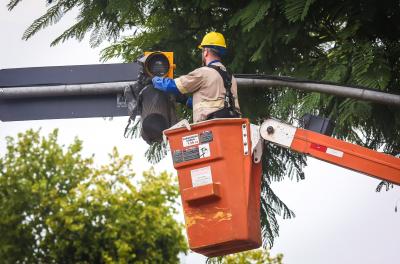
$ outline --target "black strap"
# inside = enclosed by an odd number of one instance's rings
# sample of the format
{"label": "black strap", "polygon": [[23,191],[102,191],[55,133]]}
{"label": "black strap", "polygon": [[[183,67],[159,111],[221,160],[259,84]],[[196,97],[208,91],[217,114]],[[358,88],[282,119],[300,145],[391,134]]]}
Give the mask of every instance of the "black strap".
{"label": "black strap", "polygon": [[224,107],[225,109],[229,109],[229,111],[236,112],[235,105],[235,103],[231,89],[232,83],[232,75],[230,72],[222,70],[220,67],[213,65],[209,65],[206,67],[209,67],[215,70],[219,73],[223,80],[225,89],[226,90],[225,94],[224,103]]}

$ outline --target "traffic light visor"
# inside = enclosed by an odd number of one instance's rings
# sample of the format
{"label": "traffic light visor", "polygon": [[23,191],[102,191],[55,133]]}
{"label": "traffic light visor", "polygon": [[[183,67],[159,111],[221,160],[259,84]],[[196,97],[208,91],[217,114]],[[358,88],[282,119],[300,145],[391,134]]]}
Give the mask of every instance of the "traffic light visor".
{"label": "traffic light visor", "polygon": [[172,78],[173,72],[173,53],[171,52],[145,52],[145,56],[143,61],[145,74],[152,78],[152,77],[156,76],[161,77],[168,77]]}

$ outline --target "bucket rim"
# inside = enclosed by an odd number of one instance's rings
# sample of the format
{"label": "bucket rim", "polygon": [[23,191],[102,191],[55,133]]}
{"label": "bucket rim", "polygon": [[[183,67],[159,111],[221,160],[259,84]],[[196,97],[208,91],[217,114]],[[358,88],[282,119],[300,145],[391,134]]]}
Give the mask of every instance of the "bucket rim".
{"label": "bucket rim", "polygon": [[191,128],[198,128],[206,126],[210,124],[217,123],[224,123],[228,124],[237,123],[242,123],[246,122],[247,123],[249,122],[248,118],[214,118],[216,119],[206,120],[190,124],[190,129],[183,127],[174,128],[172,127],[164,130],[163,133],[166,136],[177,133],[183,131],[189,131],[193,129]]}

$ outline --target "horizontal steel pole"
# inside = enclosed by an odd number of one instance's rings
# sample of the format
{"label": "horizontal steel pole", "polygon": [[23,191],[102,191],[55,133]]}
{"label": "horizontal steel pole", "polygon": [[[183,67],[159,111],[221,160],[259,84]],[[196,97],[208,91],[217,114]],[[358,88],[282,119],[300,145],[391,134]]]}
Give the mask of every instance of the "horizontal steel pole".
{"label": "horizontal steel pole", "polygon": [[[302,82],[297,82],[278,80],[257,79],[243,78],[237,78],[238,87],[241,88],[278,86],[283,86],[306,91],[326,93],[339,96],[385,104],[400,106],[400,95],[392,94],[366,89],[327,84],[323,84]],[[129,82],[99,83],[88,84],[70,85],[41,86],[19,87],[0,88],[0,99],[22,98],[37,97],[67,96],[80,95],[89,95],[112,94],[122,93],[125,87],[135,83],[135,81]]]}
{"label": "horizontal steel pole", "polygon": [[237,83],[239,88],[261,87],[276,86],[284,86],[301,90],[308,91],[325,93],[339,96],[369,101],[377,103],[394,105],[396,106],[400,106],[400,95],[392,94],[366,89],[342,86],[337,85],[325,84],[313,83],[301,82],[297,82],[278,80],[257,79],[243,78],[237,78]]}
{"label": "horizontal steel pole", "polygon": [[130,82],[125,82],[103,83],[84,84],[72,85],[64,85],[42,86],[18,87],[0,88],[0,99],[28,98],[31,97],[42,97],[65,96],[88,95],[92,95],[113,94],[122,93],[127,86],[135,83],[135,81]]}

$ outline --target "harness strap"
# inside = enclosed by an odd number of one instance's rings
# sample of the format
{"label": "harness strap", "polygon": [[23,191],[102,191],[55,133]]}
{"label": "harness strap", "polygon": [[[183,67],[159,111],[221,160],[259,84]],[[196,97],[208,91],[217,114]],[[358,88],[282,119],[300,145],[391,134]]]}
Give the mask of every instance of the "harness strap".
{"label": "harness strap", "polygon": [[217,71],[220,75],[223,80],[225,89],[226,90],[225,94],[224,103],[224,108],[228,109],[233,112],[237,112],[235,110],[235,103],[231,89],[232,83],[232,74],[227,71],[222,70],[220,67],[214,65],[210,65],[210,63],[207,67],[211,68]]}

